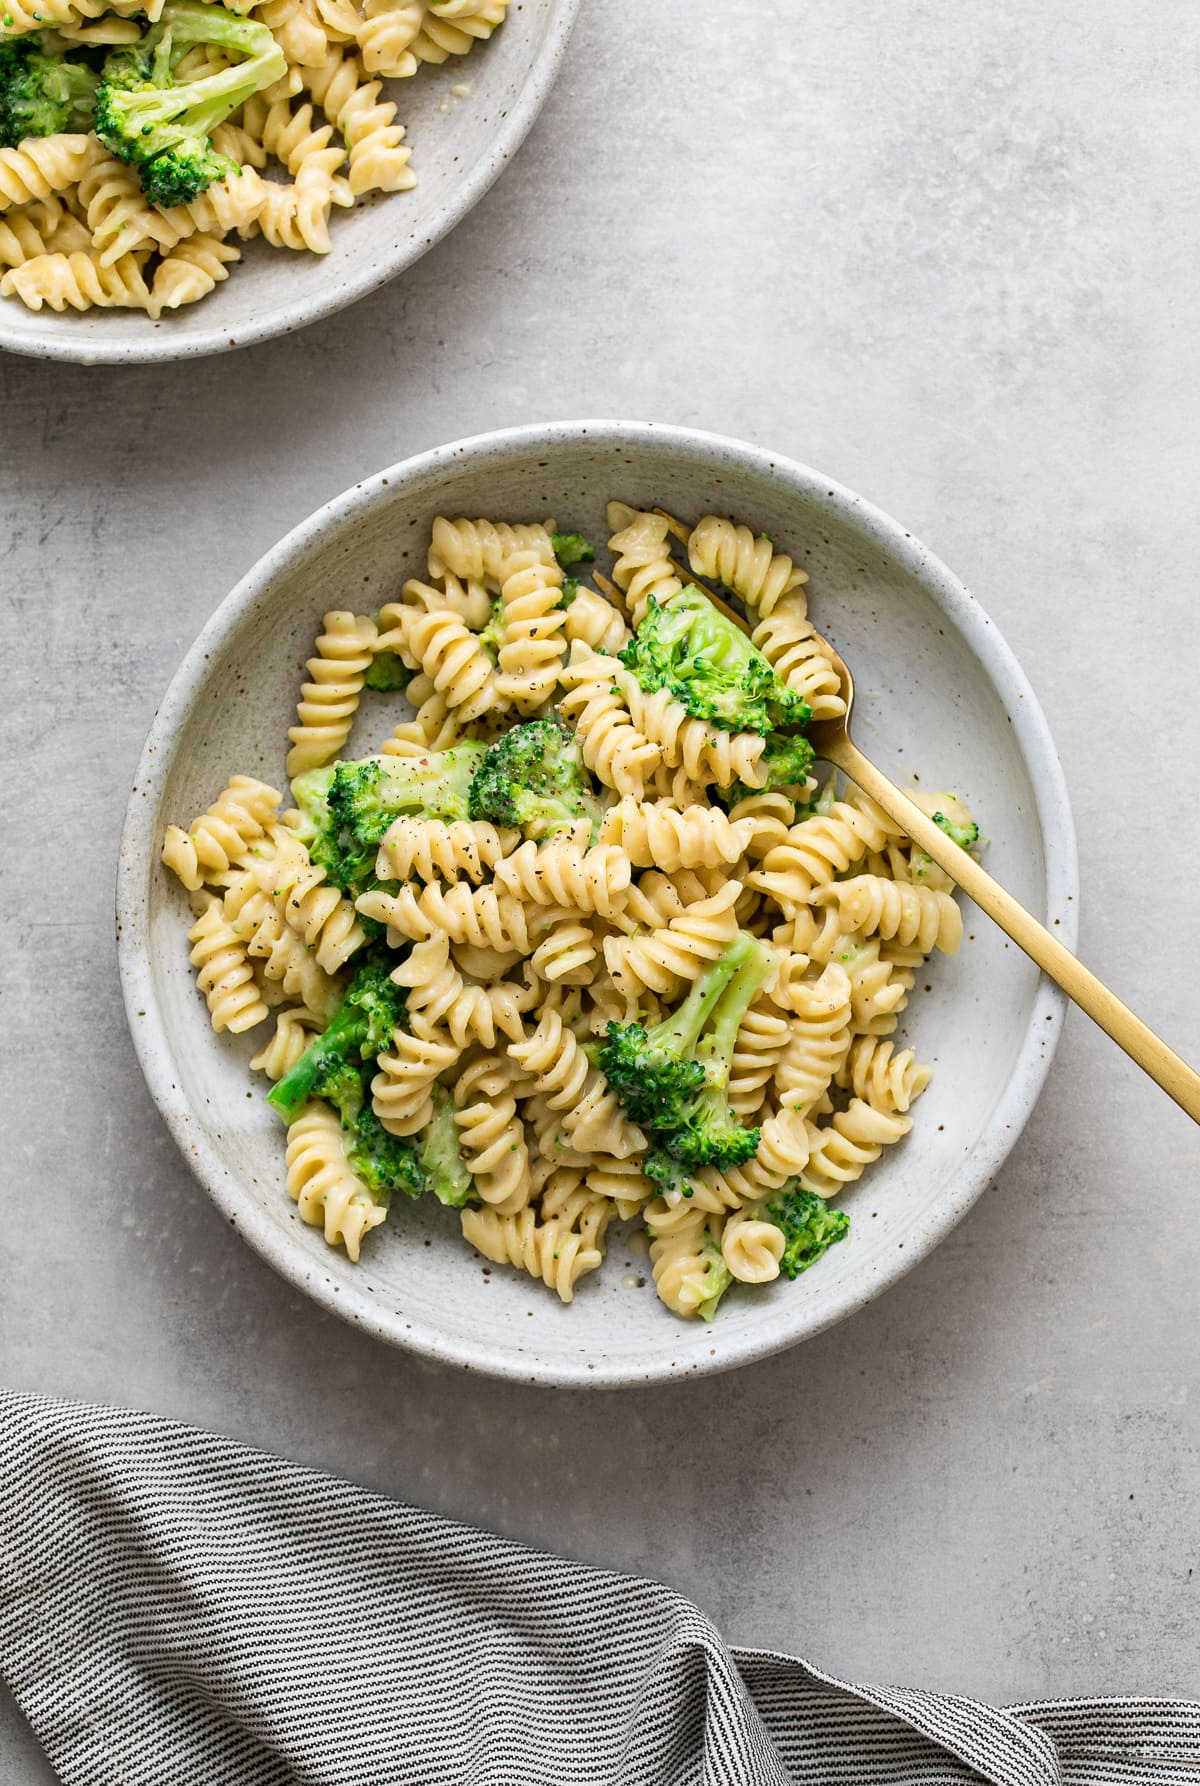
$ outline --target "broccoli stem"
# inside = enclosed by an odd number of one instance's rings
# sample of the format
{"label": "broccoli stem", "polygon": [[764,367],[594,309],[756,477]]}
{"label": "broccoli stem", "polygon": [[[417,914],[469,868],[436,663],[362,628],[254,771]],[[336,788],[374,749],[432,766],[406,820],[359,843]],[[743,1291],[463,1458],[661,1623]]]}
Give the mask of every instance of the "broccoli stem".
{"label": "broccoli stem", "polygon": [[312,1041],[291,1071],[277,1082],[268,1095],[268,1102],[290,1123],[313,1094],[313,1088],[326,1065],[344,1059],[356,1049],[363,1025],[362,1015],[354,1006],[344,1002],[334,1014],[326,1029]]}
{"label": "broccoli stem", "polygon": [[753,945],[754,940],[740,932],[728,951],[700,974],[681,1006],[647,1033],[653,1044],[665,1046],[682,1056],[696,1052],[700,1038],[714,1008],[723,997],[735,977],[747,964],[747,948],[743,945]]}
{"label": "broccoli stem", "polygon": [[711,1028],[697,1045],[697,1053],[704,1061],[711,1079],[713,1068],[722,1068],[721,1085],[727,1080],[738,1033],[747,1012],[767,978],[772,966],[772,957],[759,942],[744,932],[740,932],[724,962],[733,961],[733,970],[726,988],[718,1000]]}

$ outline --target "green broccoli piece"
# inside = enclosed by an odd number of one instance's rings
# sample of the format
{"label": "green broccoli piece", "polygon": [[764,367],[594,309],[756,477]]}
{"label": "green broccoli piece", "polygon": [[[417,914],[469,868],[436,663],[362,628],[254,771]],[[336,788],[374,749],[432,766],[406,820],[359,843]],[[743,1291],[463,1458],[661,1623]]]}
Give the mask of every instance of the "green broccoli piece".
{"label": "green broccoli piece", "polygon": [[395,817],[410,814],[449,821],[467,819],[471,782],[487,750],[483,744],[470,741],[420,757],[384,757],[337,763],[333,768],[310,771],[292,781],[292,795],[303,817],[299,833],[314,861],[325,868],[330,880],[347,892],[360,892],[375,882],[375,863],[382,838]]}
{"label": "green broccoli piece", "polygon": [[477,635],[478,641],[494,662],[498,659],[498,654],[504,637],[504,604],[501,595],[492,597],[489,621]]}
{"label": "green broccoli piece", "polygon": [[395,958],[381,945],[366,952],[345,995],[325,1029],[311,1043],[294,1067],[272,1088],[267,1100],[289,1124],[310,1097],[324,1098],[338,1109],[345,1127],[352,1127],[367,1102],[362,1081],[362,1063],[372,1061],[390,1045],[394,1031],[407,1027],[406,993],[389,978]]}
{"label": "green broccoli piece", "polygon": [[[151,202],[166,207],[192,202],[214,181],[241,172],[239,164],[213,151],[211,133],[253,94],[284,77],[287,59],[264,24],[237,16],[204,0],[169,0],[157,24],[132,54],[116,54],[106,62],[106,78],[96,93],[94,129],[109,151],[136,166],[144,193]],[[231,67],[197,80],[175,85],[172,72],[183,52],[197,43],[211,43],[244,58]]]}
{"label": "green broccoli piece", "polygon": [[754,731],[767,735],[784,728],[803,726],[811,719],[811,707],[803,697],[788,687],[764,655],[734,623],[721,613],[701,590],[690,584],[663,607],[651,596],[645,616],[631,641],[617,656],[648,694],[666,687],[691,715],[728,731]]}
{"label": "green broccoli piece", "polygon": [[592,545],[578,532],[552,534],[552,544],[557,563],[565,571],[577,563],[594,561],[595,554]]}
{"label": "green broccoli piece", "polygon": [[365,686],[374,690],[384,692],[402,691],[407,687],[415,674],[398,654],[390,651],[380,651],[373,658],[364,678]]}
{"label": "green broccoli piece", "polygon": [[567,576],[563,580],[560,597],[556,605],[560,609],[564,610],[568,609],[574,601],[581,585],[578,578]]}
{"label": "green broccoli piece", "polygon": [[417,1138],[418,1159],[428,1187],[443,1205],[461,1208],[473,1197],[473,1179],[463,1157],[460,1144],[460,1131],[455,1118],[452,1096],[443,1086],[435,1085],[433,1089],[433,1117]]}
{"label": "green broccoli piece", "polygon": [[487,749],[471,784],[468,806],[470,819],[518,829],[540,840],[570,826],[582,816],[588,816],[595,829],[600,817],[599,805],[588,782],[580,748],[573,735],[557,717],[547,717],[514,726]]}
{"label": "green broccoli piece", "polygon": [[757,1149],[761,1131],[743,1126],[728,1104],[727,1085],[734,1046],[744,1015],[767,977],[772,962],[771,951],[757,939],[741,931],[723,955],[703,972],[674,1014],[648,1030],[641,1025],[610,1022],[598,1058],[600,1067],[632,1121],[646,1129],[656,1152],[655,1169],[664,1181],[667,1169],[656,1156],[664,1154],[684,1167],[714,1166],[725,1170],[745,1163]]}
{"label": "green broccoli piece", "polygon": [[963,824],[954,821],[939,809],[932,814],[933,821],[956,843],[965,850],[969,850],[980,840],[979,825],[973,821]]}
{"label": "green broccoli piece", "polygon": [[395,1136],[385,1129],[372,1108],[368,1085],[364,1083],[362,1103],[352,1123],[342,1122],[348,1131],[344,1141],[347,1161],[354,1173],[381,1203],[388,1203],[396,1193],[415,1199],[424,1195],[428,1187],[417,1146],[410,1140]]}
{"label": "green broccoli piece", "polygon": [[850,1228],[849,1217],[843,1212],[830,1209],[821,1197],[801,1187],[799,1180],[791,1180],[755,1210],[756,1218],[776,1225],[785,1235],[785,1249],[780,1262],[780,1270],[791,1279],[812,1266],[830,1246],[843,1239]]}
{"label": "green broccoli piece", "polygon": [[68,60],[65,55],[44,52],[41,35],[37,34],[0,42],[0,147],[15,147],[27,139],[44,137],[66,131],[81,131],[90,128],[98,77],[84,62]]}

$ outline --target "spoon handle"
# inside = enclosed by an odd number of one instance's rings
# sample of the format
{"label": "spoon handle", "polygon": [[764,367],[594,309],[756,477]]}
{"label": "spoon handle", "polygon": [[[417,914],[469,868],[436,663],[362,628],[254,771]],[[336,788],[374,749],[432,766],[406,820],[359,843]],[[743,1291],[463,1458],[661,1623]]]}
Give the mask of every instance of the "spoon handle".
{"label": "spoon handle", "polygon": [[862,754],[846,735],[830,742],[820,753],[847,775],[999,925],[1021,949],[1087,1013],[1194,1120],[1200,1122],[1200,1075],[1173,1051],[1008,892]]}

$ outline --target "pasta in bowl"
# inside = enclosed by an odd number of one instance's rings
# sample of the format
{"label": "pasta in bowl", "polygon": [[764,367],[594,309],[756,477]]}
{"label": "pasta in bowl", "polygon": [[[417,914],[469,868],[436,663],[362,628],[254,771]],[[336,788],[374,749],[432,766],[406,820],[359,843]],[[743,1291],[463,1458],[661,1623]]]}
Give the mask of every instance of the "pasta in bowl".
{"label": "pasta in bowl", "polygon": [[[1058,997],[964,917],[950,885],[855,788],[836,784],[812,759],[805,724],[837,709],[837,679],[811,636],[808,594],[886,721],[894,673],[921,725],[896,729],[918,796],[965,848],[977,846],[968,793],[1012,879],[1070,926],[1070,822],[1042,722],[1017,670],[961,589],[891,524],[811,474],[709,437],[603,424],[490,436],[391,470],[301,528],[224,606],[179,676],[148,745],[122,849],[122,961],[134,1031],[152,1088],[199,1174],[254,1245],[314,1295],[388,1339],[483,1369],[550,1382],[623,1382],[736,1363],[820,1330],[897,1276],[957,1218],[1001,1158],[1039,1085],[1057,1027]],[[284,749],[285,685],[298,656],[308,663]],[[269,1100],[245,1097],[249,1068],[274,1081]],[[306,652],[298,631],[304,604],[320,625]],[[354,607],[329,607],[329,592],[354,589]]]}
{"label": "pasta in bowl", "polygon": [[451,228],[496,176],[532,122],[557,69],[579,0],[425,0],[382,8],[369,0],[161,0],[137,8],[118,0],[56,0],[48,9],[11,8],[0,25],[0,344],[19,351],[91,362],[171,358],[218,351],[290,330],[346,304],[402,270]]}

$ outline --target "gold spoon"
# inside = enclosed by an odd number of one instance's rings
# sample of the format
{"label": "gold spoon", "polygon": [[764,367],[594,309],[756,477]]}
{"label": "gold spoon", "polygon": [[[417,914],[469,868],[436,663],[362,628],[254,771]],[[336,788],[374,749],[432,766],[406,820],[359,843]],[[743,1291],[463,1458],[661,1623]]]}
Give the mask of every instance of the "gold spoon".
{"label": "gold spoon", "polygon": [[[811,638],[839,674],[845,716],[811,723],[806,733],[817,755],[849,777],[902,831],[960,886],[965,893],[1194,1120],[1200,1123],[1200,1076],[1002,886],[885,775],[855,746],[848,732],[855,687],[848,666],[827,640],[814,631]],[[751,629],[744,617],[686,567],[672,560],[672,570],[687,584],[701,586],[715,605],[747,634]],[[686,526],[660,510],[678,537],[687,538]]]}

